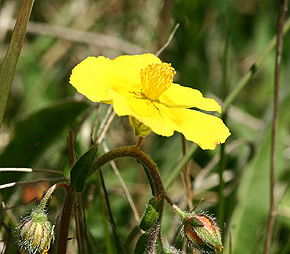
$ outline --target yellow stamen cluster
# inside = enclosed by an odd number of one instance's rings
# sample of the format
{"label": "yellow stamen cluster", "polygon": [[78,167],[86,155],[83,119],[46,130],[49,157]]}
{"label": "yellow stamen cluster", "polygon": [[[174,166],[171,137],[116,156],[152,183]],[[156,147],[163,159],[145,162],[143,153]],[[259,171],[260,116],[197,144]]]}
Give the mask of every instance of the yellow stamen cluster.
{"label": "yellow stamen cluster", "polygon": [[176,73],[173,67],[171,67],[171,64],[165,63],[152,63],[154,64],[149,64],[145,69],[141,69],[140,74],[142,92],[144,96],[151,100],[157,100],[171,85],[173,81],[173,77]]}

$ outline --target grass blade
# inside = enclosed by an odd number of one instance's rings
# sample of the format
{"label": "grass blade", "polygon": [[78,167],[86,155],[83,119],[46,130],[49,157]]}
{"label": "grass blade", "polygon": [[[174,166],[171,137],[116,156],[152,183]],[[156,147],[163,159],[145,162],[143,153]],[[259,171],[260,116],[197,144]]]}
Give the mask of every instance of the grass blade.
{"label": "grass blade", "polygon": [[34,0],[23,0],[17,19],[12,36],[9,47],[6,54],[0,70],[0,127],[1,127],[3,120],[9,95],[11,89],[12,83],[15,73],[16,68],[19,58],[22,46],[25,36],[27,24],[29,19]]}

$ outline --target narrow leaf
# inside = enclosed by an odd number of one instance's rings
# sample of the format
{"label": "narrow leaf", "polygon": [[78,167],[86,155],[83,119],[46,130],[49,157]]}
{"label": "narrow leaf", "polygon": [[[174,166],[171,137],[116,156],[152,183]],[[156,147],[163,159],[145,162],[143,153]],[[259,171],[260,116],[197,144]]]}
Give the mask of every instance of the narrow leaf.
{"label": "narrow leaf", "polygon": [[76,162],[71,171],[71,188],[75,188],[76,192],[80,192],[83,191],[85,182],[87,178],[88,174],[92,168],[93,164],[94,161],[97,156],[97,150],[98,150],[96,146],[95,146],[91,148]]}
{"label": "narrow leaf", "polygon": [[1,127],[9,95],[16,68],[20,54],[22,46],[25,36],[27,24],[29,19],[34,0],[23,0],[17,19],[12,36],[9,47],[6,54],[0,70],[0,127]]}

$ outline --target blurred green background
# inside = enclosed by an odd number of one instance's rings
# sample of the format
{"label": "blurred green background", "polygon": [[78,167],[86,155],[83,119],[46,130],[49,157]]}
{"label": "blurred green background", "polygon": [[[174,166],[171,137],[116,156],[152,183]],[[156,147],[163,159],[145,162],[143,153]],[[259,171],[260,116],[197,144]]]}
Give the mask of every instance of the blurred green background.
{"label": "blurred green background", "polygon": [[[0,132],[0,167],[26,167],[36,169],[51,169],[63,172],[68,178],[70,169],[67,147],[67,142],[70,128],[76,133],[75,148],[78,159],[90,146],[90,136],[98,111],[96,106],[78,93],[68,82],[71,69],[89,55],[114,58],[122,54],[156,53],[165,43],[176,24],[181,24],[170,44],[160,56],[163,61],[170,62],[177,72],[175,82],[198,89],[207,97],[215,98],[222,106],[223,86],[226,74],[228,92],[233,91],[241,77],[247,73],[256,59],[263,51],[276,32],[276,21],[278,13],[278,1],[239,0],[235,1],[151,0],[47,0],[35,1],[3,122]],[[228,111],[227,124],[232,134],[226,144],[225,197],[225,224],[221,226],[224,239],[224,253],[243,254],[263,253],[266,234],[269,203],[269,181],[275,49],[264,59],[262,66],[235,99]],[[275,197],[277,215],[274,228],[271,253],[290,254],[290,193],[289,188],[290,170],[290,85],[290,71],[289,34],[285,35],[281,69],[280,110],[277,152]],[[214,151],[203,151],[199,149],[195,152],[190,163],[193,199],[195,205],[203,197],[205,199],[197,209],[219,216],[219,181],[218,177],[220,146]],[[110,243],[114,238],[112,229],[105,216],[104,195],[98,175],[92,177],[83,195],[83,206],[86,216],[88,241],[96,253],[120,253],[117,245]],[[5,225],[13,230],[19,221],[34,205],[24,205],[51,185],[52,180],[33,184],[20,185],[0,190],[1,206],[0,253],[13,253],[12,243]],[[112,211],[121,241],[125,243],[130,233],[138,223],[123,193],[118,179],[109,166],[105,166],[102,171]],[[142,148],[159,165],[161,177],[165,183],[182,157],[182,136],[177,132],[173,137],[165,138],[152,134],[144,140]],[[146,203],[151,197],[150,188],[140,165],[130,159],[117,160],[117,165],[131,194],[139,216],[144,212]],[[2,0],[0,4],[0,56],[2,62],[10,40],[14,22],[20,7],[20,1]],[[107,133],[105,141],[110,149],[137,143],[126,117],[115,117]],[[162,228],[163,233],[168,242],[188,253],[193,252],[183,244],[178,219],[170,207],[166,205]],[[168,189],[168,194],[182,209],[188,209],[184,178],[181,174]],[[2,173],[0,179],[0,184],[18,181],[59,177],[48,173]],[[49,206],[50,219],[57,224],[64,194],[58,190]],[[73,222],[69,243],[70,253],[78,253]],[[224,54],[227,35],[228,39],[227,73],[224,72],[225,61]],[[100,119],[104,118],[109,106],[103,105],[100,111]],[[100,154],[104,151],[100,145]]]}

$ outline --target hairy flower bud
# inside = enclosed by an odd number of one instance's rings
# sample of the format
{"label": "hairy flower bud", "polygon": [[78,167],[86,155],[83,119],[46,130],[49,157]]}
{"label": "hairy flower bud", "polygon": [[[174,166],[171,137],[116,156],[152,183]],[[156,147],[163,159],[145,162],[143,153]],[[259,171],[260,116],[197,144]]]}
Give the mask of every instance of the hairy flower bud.
{"label": "hairy flower bud", "polygon": [[54,226],[49,222],[47,216],[43,210],[36,209],[26,218],[24,222],[19,228],[20,252],[23,254],[27,254],[46,253],[50,247],[50,243],[54,240],[54,234],[53,230]]}
{"label": "hairy flower bud", "polygon": [[191,245],[196,248],[202,250],[209,252],[207,253],[212,253],[221,252],[223,247],[221,240],[221,235],[220,230],[216,223],[215,219],[205,214],[200,214],[196,215],[192,214],[188,214],[184,217],[183,226],[183,232],[186,238]]}

